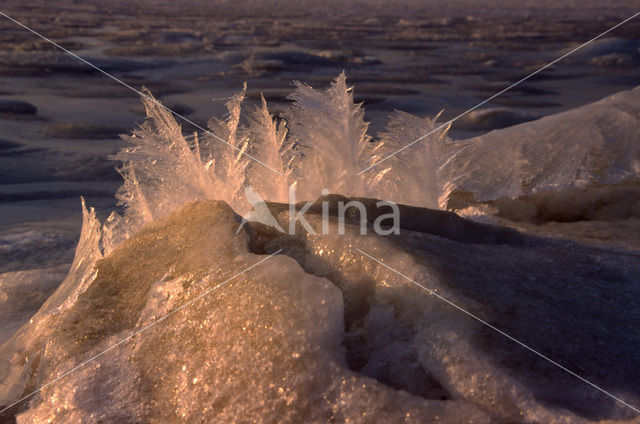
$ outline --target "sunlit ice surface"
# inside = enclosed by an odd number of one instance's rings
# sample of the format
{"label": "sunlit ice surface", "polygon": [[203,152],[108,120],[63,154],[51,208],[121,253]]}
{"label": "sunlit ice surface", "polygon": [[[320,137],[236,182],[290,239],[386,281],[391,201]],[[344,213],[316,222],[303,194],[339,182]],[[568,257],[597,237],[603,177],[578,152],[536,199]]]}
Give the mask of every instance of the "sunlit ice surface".
{"label": "sunlit ice surface", "polygon": [[[417,113],[377,110],[375,123],[357,97],[363,78],[358,69],[284,87],[272,81],[283,101],[268,92],[263,100],[247,75],[291,64],[291,56],[253,57],[237,63],[246,80],[225,93],[214,118],[197,120],[202,129],[181,122],[155,100],[160,85],[143,92],[144,122],[127,133],[113,158],[124,181],[115,195],[119,205],[83,203],[83,227],[71,266],[69,234],[48,233],[43,227],[4,234],[0,247],[14,263],[41,262],[32,269],[7,267],[0,280],[5,322],[0,351],[0,404],[8,405],[66,373],[281,248],[282,252],[4,412],[4,418],[27,422],[598,422],[635,422],[634,411],[467,316],[360,253],[360,249],[629,403],[638,406],[638,249],[639,89],[614,90],[615,94],[537,116],[491,111],[475,114],[464,122],[466,130],[516,116],[529,122],[459,138],[447,124],[405,151],[393,152],[447,122],[439,109]],[[358,199],[371,211],[377,200],[400,202],[400,235],[361,234],[358,216],[349,215],[342,235],[334,211],[323,235],[322,201],[333,211],[337,202]],[[319,200],[305,217],[315,234],[298,225],[292,234],[253,221],[238,227],[252,213],[245,188],[258,192],[280,228],[289,229],[289,195],[292,184],[299,202]],[[110,128],[48,125],[49,136],[87,138]],[[55,189],[60,192],[106,198],[104,185],[88,190],[84,184]],[[184,34],[149,46],[157,50],[184,47]],[[585,61],[624,60],[624,51],[614,60],[592,51]],[[624,50],[624,43],[608,40],[598,48]],[[413,21],[405,19],[405,38],[415,37]],[[352,55],[369,66],[371,57]],[[385,161],[363,173],[358,173],[381,159]],[[317,57],[337,58],[330,51]]]}

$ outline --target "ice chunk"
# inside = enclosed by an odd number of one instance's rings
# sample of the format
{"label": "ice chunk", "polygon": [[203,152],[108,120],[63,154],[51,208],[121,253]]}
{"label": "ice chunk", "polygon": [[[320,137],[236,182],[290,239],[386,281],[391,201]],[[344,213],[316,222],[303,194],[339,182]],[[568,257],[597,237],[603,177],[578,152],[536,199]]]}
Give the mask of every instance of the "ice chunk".
{"label": "ice chunk", "polygon": [[481,201],[570,187],[580,187],[595,183],[612,184],[640,175],[640,135],[637,130],[640,123],[640,87],[631,90],[618,93],[596,102],[538,120],[495,131],[469,140],[469,144],[451,162],[447,169],[446,178],[462,189],[473,193],[475,199]]}
{"label": "ice chunk", "polygon": [[[637,255],[587,247],[576,243],[526,237],[508,237],[503,228],[471,222],[462,234],[455,231],[456,221],[443,219],[444,212],[425,210],[420,215],[411,208],[401,207],[403,228],[399,236],[383,237],[372,234],[362,236],[356,223],[348,226],[347,234],[338,236],[334,221],[328,235],[308,235],[301,226],[294,237],[286,236],[256,224],[249,225],[256,232],[254,249],[268,252],[282,247],[310,273],[328,278],[342,290],[344,298],[347,357],[352,367],[391,386],[414,392],[421,386],[425,398],[441,392],[448,399],[469,401],[496,415],[496,422],[588,422],[609,419],[632,422],[636,415],[632,410],[425,291],[395,273],[363,256],[355,248],[362,249],[417,282],[623,399],[632,405],[640,403],[640,392],[637,385],[640,353],[635,322],[640,316],[635,304],[639,288],[634,270],[640,266]],[[440,221],[440,227],[422,227],[406,220]],[[307,218],[312,228],[320,228],[321,220],[313,211]],[[287,221],[287,209],[273,206],[282,223]],[[464,239],[475,232],[475,240]]]}
{"label": "ice chunk", "polygon": [[[490,422],[485,412],[462,399],[454,402],[428,400],[399,391],[350,370],[345,362],[343,345],[344,331],[342,293],[329,280],[305,273],[291,257],[276,256],[179,312],[38,393],[17,417],[19,423],[53,420],[60,422],[104,421],[113,422],[319,422],[444,422],[459,421]],[[231,208],[220,202],[193,203],[149,226],[125,242],[97,264],[97,277],[70,307],[45,320],[35,320],[23,328],[18,336],[0,349],[1,358],[10,358],[12,370],[22,370],[23,378],[3,378],[0,393],[4,405],[32,387],[38,387],[97,354],[218,283],[224,281],[256,262],[260,257],[248,252],[245,232],[235,234],[238,223]]]}
{"label": "ice chunk", "polygon": [[[357,172],[363,151],[371,148],[362,113],[342,75],[324,92],[299,84],[286,126],[272,117],[265,104],[253,114],[249,128],[240,123],[244,89],[228,103],[229,118],[210,123],[235,150],[210,138],[185,137],[172,116],[149,97],[145,99],[149,119],[130,139],[135,145],[118,153],[125,182],[118,195],[127,208],[124,216],[111,215],[103,227],[83,204],[83,230],[70,274],[34,317],[0,347],[0,405],[9,405],[31,390],[65,376],[4,414],[21,422],[61,421],[172,422],[347,422],[580,422],[634,419],[631,410],[417,287],[384,267],[362,256],[355,248],[365,250],[406,275],[635,405],[640,404],[639,369],[637,255],[530,237],[506,229],[467,221],[452,213],[402,206],[399,236],[362,235],[350,217],[347,234],[339,237],[334,216],[327,236],[302,231],[290,236],[253,222],[238,232],[240,218],[229,205],[242,212],[239,193],[255,169],[241,153],[258,151],[274,160],[284,151],[290,156],[274,165],[284,171],[270,195],[281,198],[282,186],[304,169],[311,170],[301,181],[303,196],[318,196],[321,187],[389,199],[442,207],[455,186],[483,200],[513,196],[545,189],[624,180],[639,173],[638,88],[577,109],[459,143],[446,138],[446,127],[393,158],[374,174],[350,181],[349,172]],[[378,146],[379,157],[437,127],[436,119],[423,119],[397,112]],[[286,256],[276,256],[218,290],[68,375],[63,374],[99,354],[218,283],[225,281],[260,260],[258,254],[283,249]],[[282,229],[288,227],[289,205],[269,204]],[[318,203],[309,209],[311,227],[321,228]],[[407,161],[417,159],[423,167],[414,172]],[[369,212],[376,199],[360,199]]]}

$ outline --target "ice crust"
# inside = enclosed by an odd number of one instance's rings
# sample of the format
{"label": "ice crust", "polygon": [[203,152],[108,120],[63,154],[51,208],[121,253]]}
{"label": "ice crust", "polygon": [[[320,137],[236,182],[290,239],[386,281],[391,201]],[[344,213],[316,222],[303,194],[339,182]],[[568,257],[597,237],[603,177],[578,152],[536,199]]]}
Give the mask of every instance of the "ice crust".
{"label": "ice crust", "polygon": [[[237,234],[238,216],[223,202],[207,201],[190,204],[145,228],[95,264],[95,280],[67,294],[64,283],[39,313],[0,349],[3,365],[0,403],[7,404],[32,388],[41,386],[259,260],[262,254],[281,248],[285,251],[38,393],[19,409],[18,422],[332,422],[598,422],[604,418],[633,423],[634,414],[584,383],[531,354],[355,251],[355,246],[381,259],[401,272],[611,390],[632,404],[640,400],[638,385],[638,284],[633,271],[640,263],[637,254],[612,255],[605,250],[526,237],[491,226],[466,222],[470,231],[432,234],[426,226],[391,237],[359,234],[359,226],[348,223],[346,236],[305,234],[300,227],[295,237],[254,222]],[[418,222],[443,222],[441,212],[411,209]],[[272,204],[275,216],[286,221],[284,208]],[[310,224],[319,226],[319,217],[310,215]],[[447,225],[455,229],[455,214]]]}

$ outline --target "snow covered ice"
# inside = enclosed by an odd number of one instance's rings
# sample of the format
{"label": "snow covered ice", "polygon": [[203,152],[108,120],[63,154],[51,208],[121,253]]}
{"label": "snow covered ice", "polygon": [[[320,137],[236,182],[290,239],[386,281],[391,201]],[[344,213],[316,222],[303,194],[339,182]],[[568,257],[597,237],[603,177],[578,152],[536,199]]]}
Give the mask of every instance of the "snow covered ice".
{"label": "snow covered ice", "polygon": [[[440,124],[437,117],[421,118],[397,111],[374,142],[342,74],[325,91],[298,84],[284,120],[275,119],[265,103],[247,113],[242,106],[245,89],[229,101],[227,118],[210,120],[210,129],[236,150],[206,134],[184,135],[172,116],[150,97],[143,98],[149,119],[128,138],[132,145],[116,155],[125,181],[117,195],[126,209],[100,223],[92,209],[84,207],[83,231],[69,275],[41,307],[0,349],[0,405],[9,405],[43,385],[43,389],[4,413],[20,422],[372,422],[542,422],[546,423],[635,422],[637,413],[359,253],[360,249],[630,404],[640,405],[639,256],[635,251],[616,250],[524,234],[507,228],[473,222],[441,209],[466,192],[479,202],[548,190],[621,182],[639,175],[638,88],[574,110],[463,141],[450,139],[446,127],[359,177],[355,173]],[[328,235],[309,234],[300,226],[290,235],[253,221],[236,232],[247,209],[242,190],[249,185],[262,193],[274,217],[287,228],[286,187],[297,181],[301,200],[315,200],[323,187],[335,193],[318,200],[332,203],[360,196],[412,203],[401,207],[399,236],[361,235],[356,217],[347,219],[346,234],[337,236],[335,216]],[[224,281],[225,285],[164,319],[165,315]],[[319,202],[306,217],[314,228],[321,226]],[[282,252],[243,274],[237,274],[281,248]],[[280,175],[242,154],[247,153],[279,171]],[[99,354],[98,358],[65,376],[68,371]],[[360,198],[371,211],[376,200]],[[100,354],[128,337],[132,339]]]}

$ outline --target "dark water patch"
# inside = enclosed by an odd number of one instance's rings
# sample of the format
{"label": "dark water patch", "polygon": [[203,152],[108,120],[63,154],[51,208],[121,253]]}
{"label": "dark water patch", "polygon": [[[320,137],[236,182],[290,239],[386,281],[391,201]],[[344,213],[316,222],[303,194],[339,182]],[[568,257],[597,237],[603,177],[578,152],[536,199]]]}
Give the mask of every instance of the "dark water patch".
{"label": "dark water patch", "polygon": [[356,71],[349,75],[348,82],[357,88],[359,84],[366,83],[395,84],[405,84],[409,83],[414,84],[439,84],[446,85],[451,84],[450,82],[427,75],[427,73],[411,74],[392,72],[361,73]]}
{"label": "dark water patch", "polygon": [[0,99],[0,113],[20,114],[25,115],[33,115],[37,113],[37,107],[25,101],[9,99]]}
{"label": "dark water patch", "polygon": [[0,203],[6,203],[30,201],[48,200],[57,199],[87,197],[112,197],[114,193],[112,191],[96,190],[89,190],[80,189],[76,190],[56,191],[46,191],[14,192],[0,192]]}
{"label": "dark water patch", "polygon": [[[534,65],[527,64],[528,69],[522,69],[526,66],[518,67],[519,71],[499,72],[488,73],[484,78],[489,81],[498,81],[504,84],[505,88],[511,84],[519,80],[545,65],[543,62]],[[536,81],[569,80],[578,80],[584,77],[586,73],[562,72],[548,69],[532,76],[528,80],[530,84]],[[519,64],[514,64],[515,66]]]}
{"label": "dark water patch", "polygon": [[203,39],[202,35],[197,35],[193,33],[189,32],[170,32],[160,36],[158,41],[165,43],[192,43],[201,42]]}
{"label": "dark water patch", "polygon": [[622,67],[631,68],[637,66],[640,61],[640,57],[632,55],[615,53],[604,55],[596,58],[590,59],[587,64],[600,67],[617,68]]}
{"label": "dark water patch", "polygon": [[61,91],[63,96],[69,98],[85,98],[94,99],[98,98],[113,99],[124,99],[128,98],[135,99],[139,97],[136,93],[122,86],[111,80],[112,86],[97,87],[94,85],[89,86],[85,85],[81,87],[53,87],[49,86],[46,88],[53,88]]}
{"label": "dark water patch", "polygon": [[380,96],[356,96],[358,95],[354,96],[354,101],[357,103],[363,103],[365,107],[369,106],[370,105],[376,104],[384,102],[387,98]]}
{"label": "dark water patch", "polygon": [[355,93],[360,95],[389,96],[406,96],[420,94],[420,91],[411,88],[400,86],[389,86],[385,85],[381,86],[363,84],[355,87]]}
{"label": "dark water patch", "polygon": [[500,96],[491,100],[491,103],[503,106],[511,107],[528,108],[540,108],[557,107],[562,105],[560,103],[538,100],[534,100],[515,97],[504,97]]}
{"label": "dark water patch", "polygon": [[193,55],[199,53],[206,53],[206,47],[200,43],[168,43],[162,42],[152,44],[142,43],[130,45],[115,47],[106,50],[105,54],[112,56],[135,56],[133,57],[146,56],[177,57]]}
{"label": "dark water patch", "polygon": [[[608,37],[597,40],[593,42],[571,55],[568,59],[568,63],[575,62],[573,63],[586,62],[609,55],[613,54],[634,56],[638,55],[640,47],[640,42],[636,40],[626,39],[615,37]],[[560,52],[562,54],[567,53],[578,45],[574,45]]]}
{"label": "dark water patch", "polygon": [[43,148],[35,148],[23,147],[20,145],[17,146],[19,147],[15,148],[0,149],[0,157],[8,158],[9,157],[19,157],[27,155],[31,155],[36,154],[47,151],[47,149]]}
{"label": "dark water patch", "polygon": [[121,177],[115,170],[115,162],[109,161],[102,156],[92,156],[88,155],[54,152],[42,149],[29,149],[27,150],[9,150],[0,152],[0,181],[4,184],[11,184],[62,181],[121,181]]}
{"label": "dark water patch", "polygon": [[[188,115],[193,113],[194,111],[192,108],[186,105],[178,103],[162,103],[173,112],[182,115]],[[133,107],[128,110],[133,113],[140,115],[146,116],[146,111],[145,106],[141,104]]]}
{"label": "dark water patch", "polygon": [[261,96],[264,96],[265,100],[269,103],[289,103],[287,96],[290,94],[291,90],[286,91],[284,90],[255,90],[247,92],[246,97],[248,99],[259,101],[261,100]]}
{"label": "dark water patch", "polygon": [[[104,75],[94,68],[61,52],[51,52],[50,54],[30,55],[16,55],[0,56],[0,76],[15,77],[39,77],[56,75],[77,77],[84,76],[97,76]],[[107,59],[85,57],[85,59],[99,68],[108,72],[128,72],[136,70],[154,68],[165,64],[160,61],[147,62],[143,61]]]}
{"label": "dark water patch", "polygon": [[16,142],[4,139],[0,139],[0,150],[3,150],[16,148],[22,146],[22,145]]}
{"label": "dark water patch", "polygon": [[0,272],[6,272],[15,271],[23,269],[27,266],[27,262],[32,265],[37,263],[39,267],[46,267],[71,262],[75,245],[77,241],[76,239],[64,234],[48,232],[40,232],[31,230],[26,232],[11,234],[3,234],[0,238]]}
{"label": "dark water patch", "polygon": [[[521,84],[510,89],[509,92],[525,95],[543,95],[558,94],[557,91],[550,90],[532,86],[532,85]],[[488,83],[469,85],[463,88],[488,94],[494,94],[504,89],[510,85],[509,83],[492,83],[488,82]]]}
{"label": "dark water patch", "polygon": [[44,131],[47,136],[55,138],[66,139],[109,139],[118,138],[120,134],[124,134],[128,132],[127,128],[113,126],[79,123],[49,123],[44,126]]}

